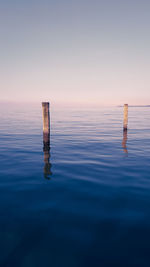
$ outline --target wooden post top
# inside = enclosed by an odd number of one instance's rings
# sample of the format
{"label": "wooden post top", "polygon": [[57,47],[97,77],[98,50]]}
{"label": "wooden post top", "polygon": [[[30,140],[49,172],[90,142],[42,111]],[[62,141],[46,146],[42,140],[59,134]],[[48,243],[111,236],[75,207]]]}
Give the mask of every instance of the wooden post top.
{"label": "wooden post top", "polygon": [[42,106],[49,106],[49,102],[42,102]]}

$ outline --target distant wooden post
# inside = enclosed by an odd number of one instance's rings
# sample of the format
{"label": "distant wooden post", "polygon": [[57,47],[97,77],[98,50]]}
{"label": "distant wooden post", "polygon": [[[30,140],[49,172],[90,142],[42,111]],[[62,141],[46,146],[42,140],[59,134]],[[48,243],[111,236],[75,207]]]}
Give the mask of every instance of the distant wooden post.
{"label": "distant wooden post", "polygon": [[49,102],[44,102],[42,103],[43,117],[43,142],[44,148],[46,145],[46,147],[50,146],[50,119],[49,106]]}
{"label": "distant wooden post", "polygon": [[128,127],[128,104],[124,104],[124,117],[123,130],[126,131],[127,131]]}

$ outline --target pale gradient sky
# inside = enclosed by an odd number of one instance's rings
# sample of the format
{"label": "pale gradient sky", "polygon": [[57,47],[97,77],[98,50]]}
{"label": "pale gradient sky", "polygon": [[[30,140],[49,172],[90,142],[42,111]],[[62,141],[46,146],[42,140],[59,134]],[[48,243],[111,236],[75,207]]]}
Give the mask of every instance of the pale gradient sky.
{"label": "pale gradient sky", "polygon": [[150,104],[150,0],[144,0],[68,0],[0,0],[0,101],[43,101],[47,100],[56,103],[81,103],[86,104],[91,103],[100,105],[119,104],[127,103],[132,104]]}

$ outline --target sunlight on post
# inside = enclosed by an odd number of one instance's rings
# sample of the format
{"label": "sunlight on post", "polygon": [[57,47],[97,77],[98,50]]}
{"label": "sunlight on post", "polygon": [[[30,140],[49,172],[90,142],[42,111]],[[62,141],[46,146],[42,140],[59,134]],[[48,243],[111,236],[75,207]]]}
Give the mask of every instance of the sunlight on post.
{"label": "sunlight on post", "polygon": [[128,127],[128,104],[124,104],[124,116],[123,129],[125,131],[127,131]]}

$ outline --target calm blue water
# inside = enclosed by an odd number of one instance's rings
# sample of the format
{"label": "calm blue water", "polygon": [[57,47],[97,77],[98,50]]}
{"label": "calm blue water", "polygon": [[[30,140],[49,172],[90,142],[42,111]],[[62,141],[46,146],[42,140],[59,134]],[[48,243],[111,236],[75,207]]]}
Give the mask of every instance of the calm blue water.
{"label": "calm blue water", "polygon": [[118,107],[114,108],[84,109],[59,109],[51,106],[51,137],[50,160],[46,167],[44,161],[42,127],[42,112],[41,105],[10,105],[1,104],[0,109],[0,266],[30,267],[53,266],[67,267],[102,266],[122,266],[150,266],[150,138],[150,108],[129,108],[129,129],[128,134],[123,136],[122,125],[122,108]]}

